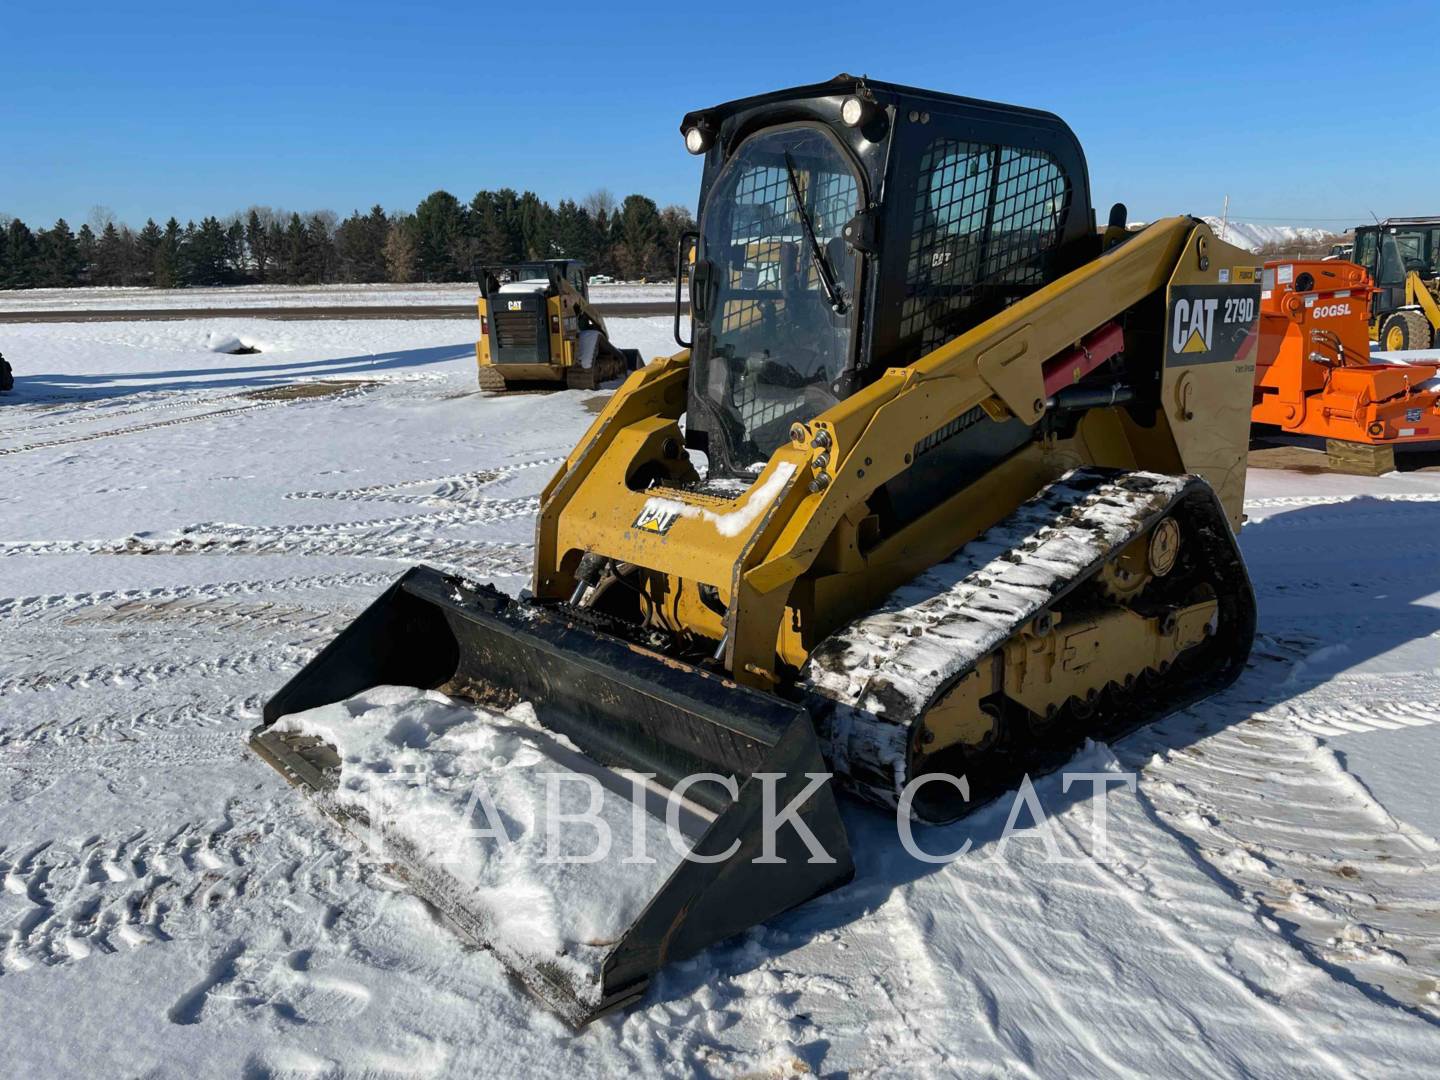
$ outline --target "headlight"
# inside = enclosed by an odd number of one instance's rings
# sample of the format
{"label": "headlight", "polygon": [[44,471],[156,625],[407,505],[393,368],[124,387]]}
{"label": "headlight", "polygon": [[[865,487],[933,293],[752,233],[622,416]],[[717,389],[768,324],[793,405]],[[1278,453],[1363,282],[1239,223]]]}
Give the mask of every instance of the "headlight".
{"label": "headlight", "polygon": [[710,148],[712,141],[711,133],[702,126],[697,124],[687,129],[685,133],[685,144],[689,153],[696,155],[703,154]]}
{"label": "headlight", "polygon": [[856,97],[849,97],[842,103],[841,116],[843,122],[849,127],[858,127],[863,123],[869,110],[865,102]]}

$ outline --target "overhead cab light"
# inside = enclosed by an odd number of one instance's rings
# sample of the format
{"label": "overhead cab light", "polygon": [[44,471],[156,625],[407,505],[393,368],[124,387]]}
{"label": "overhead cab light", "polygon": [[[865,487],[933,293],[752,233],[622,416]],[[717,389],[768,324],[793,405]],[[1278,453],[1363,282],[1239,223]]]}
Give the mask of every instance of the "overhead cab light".
{"label": "overhead cab light", "polygon": [[696,124],[687,129],[685,133],[685,144],[687,149],[691,154],[698,155],[705,153],[713,143],[713,134],[704,125]]}
{"label": "overhead cab light", "polygon": [[869,118],[872,108],[870,104],[857,97],[852,96],[843,101],[841,111],[842,121],[849,127],[859,127]]}

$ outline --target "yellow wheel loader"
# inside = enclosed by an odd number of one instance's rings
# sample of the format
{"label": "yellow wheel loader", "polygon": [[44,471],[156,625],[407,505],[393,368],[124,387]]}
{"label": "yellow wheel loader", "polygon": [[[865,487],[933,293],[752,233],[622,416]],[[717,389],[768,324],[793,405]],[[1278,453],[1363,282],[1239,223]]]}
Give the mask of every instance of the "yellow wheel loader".
{"label": "yellow wheel loader", "polygon": [[[1086,738],[1110,739],[1228,685],[1245,665],[1255,628],[1254,595],[1234,536],[1241,518],[1261,281],[1249,254],[1219,241],[1200,219],[1175,216],[1130,233],[1119,205],[1097,230],[1080,143],[1053,114],[845,76],[689,113],[681,132],[704,164],[691,283],[693,342],[630,375],[543,490],[530,594],[523,599],[421,566],[410,571],[268,702],[253,748],[358,831],[377,828],[335,805],[345,764],[323,738],[299,735],[278,720],[396,683],[498,708],[527,702],[535,723],[586,768],[645,779],[651,796],[680,793],[699,822],[689,855],[661,879],[618,934],[572,934],[537,957],[500,933],[504,904],[398,842],[385,848],[400,873],[469,939],[492,946],[546,1002],[576,1023],[638,999],[655,970],[844,883],[854,872],[837,799],[852,796],[922,822],[946,823],[1012,787],[1023,774],[1061,765]],[[574,865],[573,895],[593,895],[629,878],[597,886]]]}
{"label": "yellow wheel loader", "polygon": [[585,265],[577,260],[556,259],[546,261],[477,268],[481,295],[477,303],[481,332],[476,346],[479,386],[488,391],[545,387],[595,390],[602,382],[616,379],[641,366],[639,352],[615,347],[610,341],[604,320],[589,302]]}
{"label": "yellow wheel loader", "polygon": [[1375,285],[1371,300],[1370,334],[1381,350],[1402,351],[1430,349],[1440,338],[1440,217],[1389,218],[1374,224],[1356,227],[1353,260],[1366,269]]}

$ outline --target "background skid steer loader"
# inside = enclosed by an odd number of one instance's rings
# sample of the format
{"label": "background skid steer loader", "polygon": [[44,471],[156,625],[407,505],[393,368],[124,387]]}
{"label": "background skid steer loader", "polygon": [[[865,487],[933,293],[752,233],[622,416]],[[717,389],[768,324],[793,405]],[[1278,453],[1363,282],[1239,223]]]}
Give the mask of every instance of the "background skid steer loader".
{"label": "background skid steer loader", "polygon": [[[1054,115],[845,76],[694,112],[681,125],[689,151],[705,156],[692,280],[693,344],[630,375],[541,494],[531,598],[521,601],[421,566],[408,573],[269,702],[251,745],[334,814],[362,830],[345,795],[356,765],[304,719],[325,712],[332,742],[345,744],[346,698],[387,685],[418,687],[500,709],[527,702],[541,730],[598,770],[648,777],[655,793],[676,793],[699,771],[734,780],[688,787],[697,855],[669,869],[631,925],[602,940],[575,931],[540,946],[506,930],[495,895],[436,867],[404,839],[386,848],[413,885],[471,939],[488,943],[548,1002],[577,1023],[638,997],[657,968],[844,882],[853,870],[836,804],[837,788],[928,822],[950,821],[1032,771],[1062,764],[1086,737],[1111,737],[1229,683],[1243,667],[1254,631],[1254,598],[1234,537],[1242,506],[1260,285],[1254,262],[1192,218],[1171,218],[1129,234],[1121,206],[1096,230],[1083,155],[1071,131]],[[641,879],[578,864],[555,893],[590,897]],[[966,776],[970,800],[928,775]],[[709,461],[702,477],[686,448]]]}
{"label": "background skid steer loader", "polygon": [[479,387],[493,391],[541,387],[593,389],[640,366],[641,358],[636,350],[616,348],[610,341],[604,320],[590,304],[584,263],[558,259],[496,267],[476,267],[481,293],[477,306],[481,333],[476,346]]}

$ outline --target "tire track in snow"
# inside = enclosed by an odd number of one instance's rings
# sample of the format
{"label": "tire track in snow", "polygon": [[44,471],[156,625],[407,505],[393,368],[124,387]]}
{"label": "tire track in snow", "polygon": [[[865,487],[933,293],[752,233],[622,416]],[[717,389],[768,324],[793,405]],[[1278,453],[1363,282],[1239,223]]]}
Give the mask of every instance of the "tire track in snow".
{"label": "tire track in snow", "polygon": [[306,819],[287,814],[279,826],[263,805],[238,813],[233,799],[225,821],[186,822],[167,832],[140,828],[124,834],[48,841],[13,850],[0,849],[0,978],[41,966],[55,967],[134,948],[210,940],[236,926],[258,931],[299,905],[309,906],[334,925],[339,913],[314,899],[333,894],[339,881],[364,905],[360,862],[348,852],[302,833]]}
{"label": "tire track in snow", "polygon": [[1440,846],[1432,839],[1394,819],[1309,731],[1314,714],[1282,703],[1254,713],[1247,709],[1233,722],[1199,740],[1173,745],[1165,733],[1214,715],[1234,693],[1233,689],[1126,740],[1122,758],[1141,770],[1141,795],[1154,817],[1282,935],[1315,964],[1380,1001],[1440,1023]]}
{"label": "tire track in snow", "polygon": [[233,543],[238,540],[282,542],[291,537],[325,537],[339,534],[362,533],[369,539],[379,539],[402,534],[407,535],[418,526],[434,529],[464,526],[481,526],[535,514],[540,501],[535,496],[510,499],[487,499],[474,506],[416,514],[338,522],[268,526],[217,522],[193,525],[182,530],[182,537],[201,542]]}
{"label": "tire track in snow", "polygon": [[[0,456],[17,454],[133,434],[206,420],[222,419],[261,410],[281,407],[299,402],[316,400],[315,398],[295,397],[271,399],[187,416],[136,424],[109,430],[0,448]],[[371,386],[358,386],[327,395],[326,400],[332,402],[358,396],[369,391]]]}
{"label": "tire track in snow", "polygon": [[[1169,947],[1172,960],[1203,974],[1212,991],[1229,1000],[1235,1012],[1223,1018],[1233,1027],[1250,1027],[1255,1011],[1263,1012],[1270,1024],[1287,1032],[1292,1043],[1329,1075],[1348,1078],[1358,1075],[1272,998],[1276,996],[1235,968],[1230,954],[1217,955],[1210,943],[1196,940],[1195,925],[1209,927],[1239,917],[1233,910],[1222,912],[1201,897],[1179,891],[1185,873],[1174,863],[1186,857],[1173,849],[1157,850],[1153,847],[1106,852],[1103,858],[1082,835],[1077,816],[1062,815],[1058,820],[1065,846],[1080,856],[1079,863],[1106,894],[1119,900],[1134,916],[1137,923],[1150,926],[1157,941]],[[1154,999],[1175,1018],[1172,1022],[1204,1045],[1213,1062],[1204,1071],[1205,1075],[1218,1075],[1220,1065],[1235,1075],[1250,1075],[1255,1064],[1247,1058],[1246,1040],[1221,1037],[1219,1017],[1214,1007],[1193,995]],[[1151,831],[1145,828],[1146,807],[1140,800],[1106,799],[1106,842],[1121,846]],[[1206,909],[1199,919],[1195,917],[1201,903]],[[1082,831],[1090,832],[1094,826],[1093,818]],[[1192,1059],[1188,1063],[1193,1069],[1200,1064]]]}
{"label": "tire track in snow", "polygon": [[236,394],[226,394],[217,396],[189,397],[179,394],[160,392],[158,399],[131,406],[122,404],[126,399],[156,393],[152,391],[141,391],[134,394],[77,403],[64,415],[34,423],[18,425],[9,429],[6,435],[13,437],[36,431],[85,423],[94,423],[150,413],[209,407],[234,398]]}
{"label": "tire track in snow", "polygon": [[297,668],[318,651],[318,641],[313,649],[292,645],[272,645],[266,649],[245,651],[219,656],[194,656],[154,661],[96,665],[85,669],[66,671],[47,666],[44,670],[13,672],[0,676],[0,694],[57,690],[116,689],[136,689],[174,679],[213,679],[226,676],[245,677],[260,671],[276,673]]}
{"label": "tire track in snow", "polygon": [[205,605],[235,600],[239,597],[352,587],[367,590],[393,581],[395,575],[375,572],[349,572],[336,574],[272,579],[235,580],[182,586],[0,598],[0,620],[60,620],[77,617],[95,621],[123,621],[132,617],[143,618],[146,610],[162,610],[172,605]]}
{"label": "tire track in snow", "polygon": [[[166,539],[132,538],[116,541],[0,541],[0,557],[47,555],[226,555],[342,556],[412,564],[429,561],[447,570],[475,577],[497,576],[528,577],[532,545],[520,542],[455,540],[405,534],[402,529],[389,536],[369,536],[362,534],[292,536],[283,531],[256,530],[253,535],[236,535],[221,539],[214,536],[182,536]],[[517,518],[530,511],[516,511]]]}
{"label": "tire track in snow", "polygon": [[[221,728],[246,730],[259,720],[264,699],[258,694],[248,694],[220,703],[189,701],[106,711],[86,711],[77,716],[44,719],[22,730],[10,731],[0,728],[0,749],[27,755],[52,748],[102,745],[179,732],[186,733]],[[6,763],[0,757],[0,767]]]}
{"label": "tire track in snow", "polygon": [[[372,485],[358,488],[331,490],[320,489],[291,492],[283,497],[288,500],[332,500],[346,502],[385,502],[427,505],[468,504],[485,501],[480,492],[518,473],[536,468],[556,467],[567,459],[562,456],[520,462],[483,470],[431,478]],[[405,490],[430,486],[434,491],[426,493],[416,493]]]}

